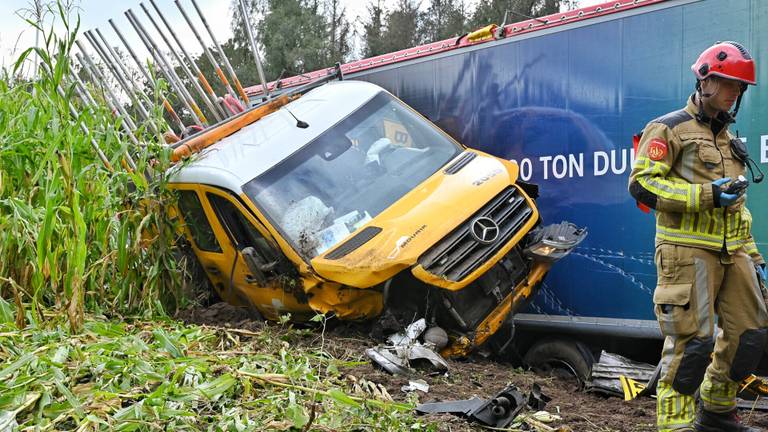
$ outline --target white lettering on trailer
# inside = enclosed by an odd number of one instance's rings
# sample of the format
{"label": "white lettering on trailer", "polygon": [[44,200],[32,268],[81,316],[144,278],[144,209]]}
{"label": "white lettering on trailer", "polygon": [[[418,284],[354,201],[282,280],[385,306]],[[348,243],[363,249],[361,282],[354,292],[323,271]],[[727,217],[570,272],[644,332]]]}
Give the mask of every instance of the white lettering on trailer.
{"label": "white lettering on trailer", "polygon": [[760,162],[763,163],[768,163],[768,135],[762,135],[761,137],[760,152]]}
{"label": "white lettering on trailer", "polygon": [[543,169],[543,179],[546,180],[549,178],[548,169],[549,165],[549,161],[552,160],[552,156],[542,156],[538,158],[541,163],[542,161]]}
{"label": "white lettering on trailer", "polygon": [[539,157],[539,161],[542,162],[543,170],[543,179],[549,179],[550,163],[551,160],[552,173],[555,178],[560,179],[564,178],[583,177],[584,173],[583,167],[584,163],[584,153],[580,153],[576,155],[572,154],[565,155],[547,156],[543,156]]}
{"label": "white lettering on trailer", "polygon": [[524,158],[519,162],[511,158],[510,161],[518,165],[519,169],[519,173],[521,180],[526,181],[530,180],[532,173],[532,161],[528,158]]}
{"label": "white lettering on trailer", "polygon": [[600,176],[604,175],[608,172],[609,168],[609,156],[607,152],[601,151],[597,151],[593,154],[594,156],[593,164],[594,168],[594,176]]}

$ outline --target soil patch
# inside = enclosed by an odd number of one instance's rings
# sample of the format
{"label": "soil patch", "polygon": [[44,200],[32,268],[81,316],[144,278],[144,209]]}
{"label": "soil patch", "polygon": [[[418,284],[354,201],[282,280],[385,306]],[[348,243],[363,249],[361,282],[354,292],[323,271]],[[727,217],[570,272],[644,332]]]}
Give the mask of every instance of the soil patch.
{"label": "soil patch", "polygon": [[[450,367],[448,374],[430,374],[427,370],[409,379],[424,379],[431,386],[427,394],[415,392],[420,403],[466,399],[476,396],[483,398],[493,397],[507,385],[514,384],[526,395],[534,383],[540,384],[543,393],[552,399],[545,409],[563,419],[549,426],[568,426],[575,432],[656,432],[655,422],[656,404],[655,399],[645,398],[627,402],[619,398],[584,392],[578,389],[576,381],[558,377],[544,377],[511,365],[479,356],[463,360],[448,360]],[[354,366],[343,367],[339,370],[346,374],[351,382],[365,380],[385,388],[395,401],[408,401],[410,396],[402,391],[401,387],[408,384],[409,377],[393,376],[373,364],[365,355],[365,349],[377,345],[378,341],[371,338],[365,327],[353,325],[339,325],[322,333],[320,329],[310,335],[292,343],[304,345],[323,346],[325,351],[337,358],[350,361]],[[247,311],[221,303],[209,307],[186,310],[177,315],[178,320],[201,325],[212,325],[252,330],[257,330],[267,324],[251,320]],[[440,430],[455,432],[488,430],[470,424],[464,420],[451,415],[427,415],[425,419],[439,424]],[[741,417],[746,424],[768,431],[768,413],[741,411]]]}

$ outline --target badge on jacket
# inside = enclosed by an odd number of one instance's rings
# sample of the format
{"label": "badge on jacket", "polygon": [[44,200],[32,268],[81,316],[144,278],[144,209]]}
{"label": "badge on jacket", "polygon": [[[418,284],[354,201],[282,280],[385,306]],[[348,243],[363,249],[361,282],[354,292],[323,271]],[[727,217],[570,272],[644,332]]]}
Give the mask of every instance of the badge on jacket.
{"label": "badge on jacket", "polygon": [[664,140],[657,138],[651,139],[648,149],[648,155],[651,160],[657,161],[663,159],[667,154],[667,144]]}

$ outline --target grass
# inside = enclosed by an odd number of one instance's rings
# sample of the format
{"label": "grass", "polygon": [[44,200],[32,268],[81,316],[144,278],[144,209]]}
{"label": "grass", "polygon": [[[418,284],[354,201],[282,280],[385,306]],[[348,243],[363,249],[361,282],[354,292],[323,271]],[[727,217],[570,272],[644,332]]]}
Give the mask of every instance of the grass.
{"label": "grass", "polygon": [[289,327],[266,326],[258,332],[184,325],[168,320],[117,322],[89,315],[81,332],[73,334],[66,325],[17,330],[12,321],[11,305],[0,302],[0,317],[7,320],[0,329],[0,430],[150,431],[155,430],[181,431],[308,430],[374,430],[378,431],[435,430],[412,416],[412,406],[353,394],[353,387],[338,371],[348,360],[335,358],[319,349],[295,342],[301,339],[303,332]]}

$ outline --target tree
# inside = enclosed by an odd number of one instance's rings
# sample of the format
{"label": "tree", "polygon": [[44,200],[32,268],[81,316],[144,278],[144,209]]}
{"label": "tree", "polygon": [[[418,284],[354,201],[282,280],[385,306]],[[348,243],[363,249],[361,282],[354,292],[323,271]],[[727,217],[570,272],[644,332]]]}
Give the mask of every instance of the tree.
{"label": "tree", "polygon": [[466,32],[467,17],[465,15],[465,6],[462,0],[431,0],[430,5],[422,17],[421,32],[423,42],[432,42],[460,35]]}
{"label": "tree", "polygon": [[352,26],[346,18],[346,9],[340,6],[340,0],[326,0],[325,5],[325,11],[324,15],[329,22],[329,33],[328,60],[331,62],[343,62],[349,56],[351,49],[350,41],[352,34]]}
{"label": "tree", "polygon": [[[250,0],[248,4],[248,9],[252,16],[252,22],[256,22],[254,16],[261,17],[256,26],[256,37],[263,58],[265,73],[270,81],[282,75],[293,75],[331,66],[338,61],[345,62],[350,52],[351,26],[346,18],[346,12],[339,0]],[[242,17],[237,1],[233,1],[233,36],[231,45],[241,67],[248,69],[244,76],[255,76],[255,67],[251,53],[247,34],[244,30]]]}
{"label": "tree", "polygon": [[578,2],[577,0],[489,0],[491,1],[480,2],[472,15],[470,22],[470,28],[475,29],[494,23],[501,24],[506,12],[508,11],[507,20],[507,24],[513,22],[524,20],[528,17],[538,17],[556,13],[560,11],[561,7],[571,8],[575,7]]}
{"label": "tree", "polygon": [[382,0],[368,3],[368,19],[363,26],[364,48],[363,53],[364,57],[370,57],[386,53],[386,49],[384,39],[384,21],[386,17],[386,12],[382,5]]}
{"label": "tree", "polygon": [[397,7],[386,16],[385,31],[383,37],[386,52],[391,52],[411,47],[420,43],[421,39],[418,29],[420,28],[421,16],[418,3],[414,3],[414,0],[399,0]]}

